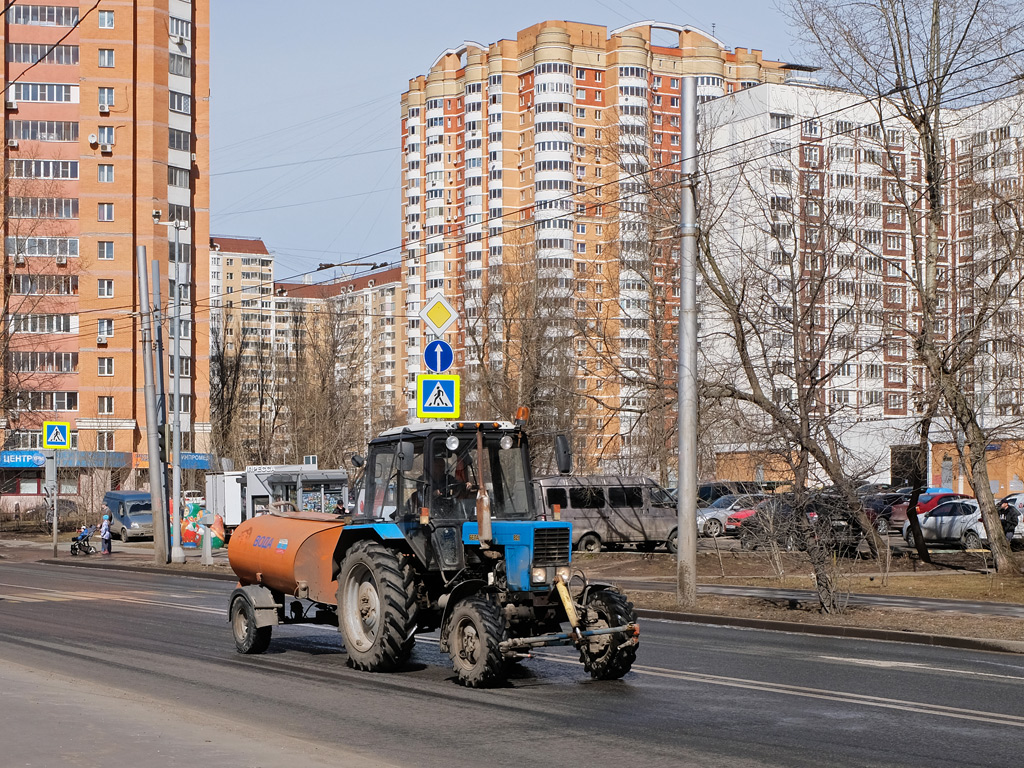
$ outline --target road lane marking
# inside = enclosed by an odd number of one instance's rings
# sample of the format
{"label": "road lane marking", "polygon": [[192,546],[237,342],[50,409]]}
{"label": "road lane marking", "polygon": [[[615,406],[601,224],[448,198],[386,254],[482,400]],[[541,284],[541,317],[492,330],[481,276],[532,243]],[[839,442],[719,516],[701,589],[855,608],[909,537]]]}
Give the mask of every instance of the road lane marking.
{"label": "road lane marking", "polygon": [[147,596],[160,596],[159,591],[139,590],[119,594],[96,592],[57,590],[29,586],[0,583],[0,587],[14,587],[20,590],[31,590],[31,593],[25,592],[0,593],[0,600],[18,603],[65,602],[83,600],[116,602],[163,607],[193,612],[217,615],[225,614],[223,609],[196,605],[191,605],[152,598]]}
{"label": "road lane marking", "polygon": [[869,659],[856,659],[823,655],[818,657],[825,660],[834,661],[851,664],[889,669],[912,669],[947,673],[959,675],[983,677],[1020,681],[1024,681],[1024,676],[991,673],[932,666],[917,662],[899,661],[889,661]]}

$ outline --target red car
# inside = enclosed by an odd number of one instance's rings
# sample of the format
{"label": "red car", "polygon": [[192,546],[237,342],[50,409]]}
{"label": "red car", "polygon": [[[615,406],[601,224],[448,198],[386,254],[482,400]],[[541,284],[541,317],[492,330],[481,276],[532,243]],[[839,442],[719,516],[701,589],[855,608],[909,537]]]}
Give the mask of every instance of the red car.
{"label": "red car", "polygon": [[742,526],[743,522],[755,514],[756,509],[750,508],[735,511],[727,517],[725,528],[726,533],[737,534]]}

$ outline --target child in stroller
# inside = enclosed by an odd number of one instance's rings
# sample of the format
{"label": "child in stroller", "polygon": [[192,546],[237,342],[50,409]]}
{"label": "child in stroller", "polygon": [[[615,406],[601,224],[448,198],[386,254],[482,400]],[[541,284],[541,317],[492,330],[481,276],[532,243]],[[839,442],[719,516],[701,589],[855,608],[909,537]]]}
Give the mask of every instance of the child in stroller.
{"label": "child in stroller", "polygon": [[74,556],[80,553],[87,555],[94,554],[96,550],[89,540],[91,536],[96,530],[95,526],[91,527],[83,525],[76,536],[72,540],[70,551],[71,555]]}

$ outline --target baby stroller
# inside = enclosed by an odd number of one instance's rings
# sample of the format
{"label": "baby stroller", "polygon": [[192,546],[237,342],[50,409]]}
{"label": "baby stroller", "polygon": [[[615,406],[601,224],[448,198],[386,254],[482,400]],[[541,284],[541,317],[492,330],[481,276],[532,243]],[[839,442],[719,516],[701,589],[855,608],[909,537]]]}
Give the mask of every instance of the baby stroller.
{"label": "baby stroller", "polygon": [[84,526],[72,540],[70,548],[70,552],[73,557],[80,553],[85,555],[94,554],[97,550],[90,542],[90,537],[96,530],[96,526],[90,527]]}

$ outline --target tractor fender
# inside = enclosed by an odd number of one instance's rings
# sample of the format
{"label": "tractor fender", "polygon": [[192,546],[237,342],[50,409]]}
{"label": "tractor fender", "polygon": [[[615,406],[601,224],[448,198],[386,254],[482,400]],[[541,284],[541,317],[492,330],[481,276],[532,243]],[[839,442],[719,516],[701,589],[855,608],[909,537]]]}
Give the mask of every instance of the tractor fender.
{"label": "tractor fender", "polygon": [[250,585],[236,588],[233,592],[228,606],[233,606],[236,600],[241,599],[245,600],[251,604],[254,610],[256,626],[260,628],[279,624],[279,610],[284,607],[277,602],[271,590],[259,585]]}
{"label": "tractor fender", "polygon": [[586,605],[591,594],[593,594],[610,589],[618,589],[615,585],[605,582],[600,582],[588,581],[579,597],[579,603],[582,605]]}
{"label": "tractor fender", "polygon": [[440,625],[441,629],[440,638],[440,650],[443,654],[448,652],[448,631],[447,624],[455,605],[466,596],[480,592],[488,586],[487,581],[476,579],[459,583],[439,601],[444,603],[442,619]]}

